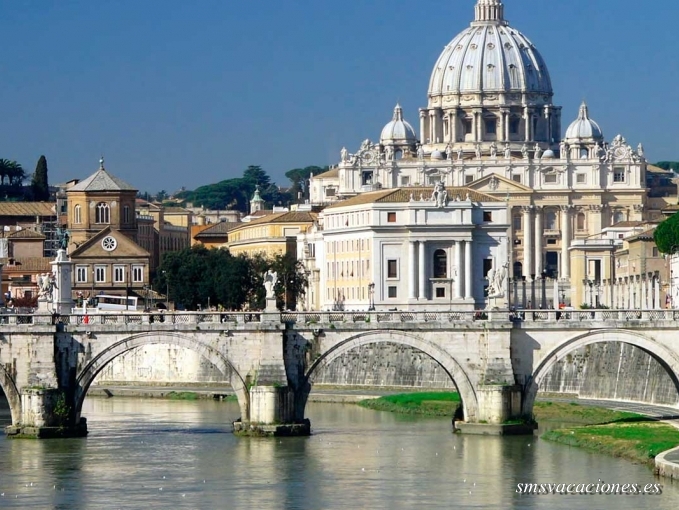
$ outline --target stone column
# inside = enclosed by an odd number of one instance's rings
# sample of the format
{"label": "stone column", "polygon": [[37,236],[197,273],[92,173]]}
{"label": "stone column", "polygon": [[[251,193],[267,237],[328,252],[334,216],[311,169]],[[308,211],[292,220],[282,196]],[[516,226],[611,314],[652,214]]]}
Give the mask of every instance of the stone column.
{"label": "stone column", "polygon": [[500,125],[499,136],[500,134],[499,141],[509,141],[508,115],[508,110],[505,108],[500,108]]}
{"label": "stone column", "polygon": [[543,268],[543,261],[544,257],[543,250],[543,207],[536,207],[535,218],[535,274],[537,278],[541,275]]}
{"label": "stone column", "polygon": [[568,248],[569,248],[571,238],[570,217],[570,205],[565,205],[561,207],[562,216],[561,227],[561,262],[560,275],[561,279],[570,279],[570,257]]}
{"label": "stone column", "polygon": [[474,117],[474,141],[479,142],[483,140],[482,133],[482,109],[476,109],[473,111]]}
{"label": "stone column", "polygon": [[454,297],[458,299],[462,298],[462,284],[463,278],[467,278],[463,271],[462,252],[462,241],[455,241],[455,260],[457,271],[457,277],[455,283],[455,292]]}
{"label": "stone column", "polygon": [[523,276],[529,277],[532,271],[533,238],[532,233],[532,217],[531,219],[532,206],[522,206],[523,218]]}
{"label": "stone column", "polygon": [[663,304],[660,303],[660,282],[658,278],[657,277],[653,279],[654,287],[654,303],[655,309],[659,310],[663,308]]}
{"label": "stone column", "polygon": [[640,309],[644,310],[648,309],[648,305],[647,300],[648,296],[647,287],[647,283],[648,283],[646,279],[642,279],[644,280],[641,280],[641,298]]}
{"label": "stone column", "polygon": [[465,299],[469,299],[473,298],[472,284],[473,280],[472,259],[472,241],[466,241],[465,244]]}
{"label": "stone column", "polygon": [[409,272],[408,285],[409,293],[408,295],[409,299],[417,299],[417,278],[416,241],[409,241],[409,255],[408,262]]}
{"label": "stone column", "polygon": [[457,109],[450,111],[449,118],[449,143],[454,144],[457,140]]}
{"label": "stone column", "polygon": [[528,107],[524,107],[525,134],[525,141],[529,143],[532,139],[531,133],[532,131],[532,110]]}
{"label": "stone column", "polygon": [[426,244],[424,241],[420,241],[419,244],[419,279],[418,298],[422,300],[427,299],[427,291],[426,287],[427,283],[426,272]]}
{"label": "stone column", "polygon": [[422,143],[424,143],[426,140],[427,135],[426,130],[426,123],[427,113],[425,109],[420,109],[419,113],[420,115],[420,134]]}

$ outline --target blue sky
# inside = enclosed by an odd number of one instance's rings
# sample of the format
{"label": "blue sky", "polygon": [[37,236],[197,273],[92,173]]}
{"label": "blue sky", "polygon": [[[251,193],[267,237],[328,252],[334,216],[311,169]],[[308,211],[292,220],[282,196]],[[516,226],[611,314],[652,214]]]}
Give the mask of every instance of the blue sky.
{"label": "blue sky", "polygon": [[[0,109],[0,157],[17,160],[31,174],[41,153],[47,156],[51,183],[86,177],[96,170],[102,153],[109,171],[143,191],[189,189],[239,175],[248,164],[261,165],[278,183],[285,183],[284,173],[293,167],[337,163],[342,145],[353,152],[364,138],[378,139],[381,128],[390,119],[395,101],[401,101],[406,118],[417,127],[417,108],[425,106],[429,75],[442,48],[473,19],[474,0],[251,0],[247,1],[203,0],[0,0]],[[677,62],[679,3],[674,0],[643,2],[636,0],[505,0],[505,14],[512,26],[530,37],[547,62],[555,92],[555,103],[564,107],[564,131],[583,97],[589,103],[591,116],[601,125],[607,140],[621,132],[633,146],[642,141],[649,160],[679,159],[677,86],[679,75]]]}

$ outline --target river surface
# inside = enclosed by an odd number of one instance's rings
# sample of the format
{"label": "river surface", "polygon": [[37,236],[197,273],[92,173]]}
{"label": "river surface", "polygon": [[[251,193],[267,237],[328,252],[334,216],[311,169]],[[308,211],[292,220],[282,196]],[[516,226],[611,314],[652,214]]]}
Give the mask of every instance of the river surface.
{"label": "river surface", "polygon": [[[453,435],[449,420],[416,418],[369,410],[350,404],[308,404],[307,415],[312,420],[313,436],[306,438],[256,439],[233,437],[229,423],[239,415],[237,404],[229,402],[115,398],[109,399],[87,398],[82,414],[87,417],[90,433],[86,439],[58,440],[10,440],[0,436],[0,508],[65,510],[86,509],[405,509],[417,508],[536,509],[667,509],[679,507],[679,485],[655,478],[647,467],[528,437],[504,438]],[[588,495],[517,495],[517,483],[597,483],[598,479],[613,483],[663,483],[662,496]],[[0,408],[0,424],[10,423],[8,410]]]}

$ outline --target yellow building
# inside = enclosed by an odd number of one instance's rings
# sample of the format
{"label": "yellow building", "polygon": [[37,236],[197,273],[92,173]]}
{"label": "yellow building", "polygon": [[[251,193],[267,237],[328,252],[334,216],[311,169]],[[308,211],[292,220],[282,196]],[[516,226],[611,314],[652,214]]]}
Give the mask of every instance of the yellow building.
{"label": "yellow building", "polygon": [[308,212],[283,212],[268,215],[252,221],[240,224],[228,232],[228,242],[222,247],[227,247],[233,255],[244,254],[250,256],[260,254],[266,257],[272,257],[279,254],[296,253],[297,234],[307,232],[316,221],[317,217],[316,213]]}

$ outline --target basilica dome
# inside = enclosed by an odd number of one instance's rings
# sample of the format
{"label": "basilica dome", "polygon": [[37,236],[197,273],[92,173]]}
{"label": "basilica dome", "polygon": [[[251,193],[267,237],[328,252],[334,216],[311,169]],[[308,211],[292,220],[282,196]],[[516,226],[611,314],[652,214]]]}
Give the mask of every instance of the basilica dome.
{"label": "basilica dome", "polygon": [[430,99],[448,95],[488,93],[512,93],[535,94],[551,98],[553,91],[547,67],[541,55],[529,39],[520,32],[510,26],[504,18],[504,6],[500,0],[477,0],[475,19],[468,28],[455,37],[444,49],[435,66],[430,80],[429,95]]}
{"label": "basilica dome", "polygon": [[418,140],[417,136],[413,128],[408,122],[403,119],[403,114],[401,106],[397,104],[394,110],[393,118],[383,129],[380,138],[380,143],[383,145],[399,146],[404,145],[410,146],[416,143]]}
{"label": "basilica dome", "polygon": [[603,134],[601,129],[595,121],[589,118],[589,113],[587,105],[584,101],[580,107],[578,117],[576,120],[571,123],[566,132],[565,139],[571,141],[585,141],[589,142],[596,141],[603,141]]}

